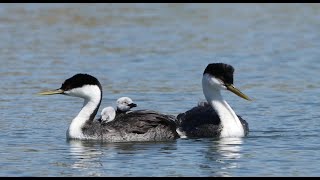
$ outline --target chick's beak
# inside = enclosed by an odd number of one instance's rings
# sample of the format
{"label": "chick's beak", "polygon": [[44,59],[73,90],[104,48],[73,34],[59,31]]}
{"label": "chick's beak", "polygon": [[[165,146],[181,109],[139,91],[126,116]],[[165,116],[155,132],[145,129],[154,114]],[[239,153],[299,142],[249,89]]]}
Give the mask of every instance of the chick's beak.
{"label": "chick's beak", "polygon": [[129,103],[131,104],[128,104],[130,108],[137,107],[137,104],[133,103]]}

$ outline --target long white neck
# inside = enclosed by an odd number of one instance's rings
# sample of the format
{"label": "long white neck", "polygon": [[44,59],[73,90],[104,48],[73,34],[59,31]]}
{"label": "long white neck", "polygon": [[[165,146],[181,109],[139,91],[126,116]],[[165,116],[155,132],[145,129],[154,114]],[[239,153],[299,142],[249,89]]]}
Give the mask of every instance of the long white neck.
{"label": "long white neck", "polygon": [[[101,102],[101,92],[96,86],[92,86],[84,90],[90,95],[82,96],[83,99],[84,97],[84,103],[82,108],[78,114],[72,121],[68,129],[67,134],[67,138],[76,139],[86,139],[91,138],[83,134],[82,128],[88,121],[92,121],[94,118],[97,112]],[[82,91],[84,91],[83,88]]]}
{"label": "long white neck", "polygon": [[202,80],[203,92],[206,98],[206,99],[211,105],[218,115],[220,119],[221,123],[221,127],[222,129],[220,133],[220,137],[241,137],[245,136],[245,133],[242,125],[238,117],[229,105],[223,98],[221,95],[220,91],[221,87],[218,86],[218,82],[216,85],[212,85],[212,83],[210,83],[209,78],[213,78],[206,75],[204,75]]}

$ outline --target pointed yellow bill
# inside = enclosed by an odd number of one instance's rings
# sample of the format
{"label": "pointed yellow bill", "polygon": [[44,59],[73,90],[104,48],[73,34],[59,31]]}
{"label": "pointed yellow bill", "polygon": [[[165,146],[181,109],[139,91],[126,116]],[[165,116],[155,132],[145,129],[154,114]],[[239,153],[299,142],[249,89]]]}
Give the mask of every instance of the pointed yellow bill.
{"label": "pointed yellow bill", "polygon": [[227,89],[228,90],[234,93],[240,97],[241,97],[249,101],[250,101],[252,100],[238,89],[237,88],[232,85],[234,84],[229,84],[231,85],[226,85]]}
{"label": "pointed yellow bill", "polygon": [[60,94],[64,93],[64,91],[60,89],[55,89],[57,90],[52,90],[44,91],[37,93],[40,95],[49,95]]}

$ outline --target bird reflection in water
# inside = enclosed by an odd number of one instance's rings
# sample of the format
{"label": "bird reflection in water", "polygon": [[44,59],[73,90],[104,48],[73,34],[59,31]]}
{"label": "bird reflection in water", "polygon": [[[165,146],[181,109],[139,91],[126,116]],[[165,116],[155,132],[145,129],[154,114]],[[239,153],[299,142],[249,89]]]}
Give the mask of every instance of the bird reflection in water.
{"label": "bird reflection in water", "polygon": [[242,156],[242,151],[241,153],[243,140],[242,138],[238,138],[234,137],[236,138],[221,138],[221,139],[217,141],[217,151],[220,155],[220,158],[216,160],[220,163],[223,164],[217,174],[220,176],[232,176],[231,172],[230,174],[230,169],[239,168],[239,164],[238,162],[239,160]]}
{"label": "bird reflection in water", "polygon": [[[98,172],[101,167],[103,166],[101,162],[102,152],[102,151],[93,144],[93,142],[82,141],[76,140],[72,140],[68,141],[70,145],[70,152],[71,158],[75,160],[71,167],[77,169],[89,169],[91,174],[89,175],[99,176],[99,174],[103,174]],[[94,170],[95,171],[92,171],[90,170]]]}

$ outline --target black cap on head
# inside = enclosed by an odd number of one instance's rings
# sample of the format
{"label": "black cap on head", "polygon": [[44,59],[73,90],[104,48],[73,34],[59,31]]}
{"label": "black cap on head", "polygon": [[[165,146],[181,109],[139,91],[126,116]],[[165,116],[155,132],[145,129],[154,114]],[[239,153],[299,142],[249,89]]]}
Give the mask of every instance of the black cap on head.
{"label": "black cap on head", "polygon": [[211,75],[222,80],[225,84],[233,84],[233,78],[234,68],[230,65],[222,63],[210,63],[212,64],[208,64],[203,74],[207,74],[206,73]]}
{"label": "black cap on head", "polygon": [[85,85],[98,85],[101,90],[101,85],[99,81],[94,77],[88,74],[76,74],[70,78],[66,80],[65,80],[60,89],[61,89],[65,91],[72,89],[81,87]]}

